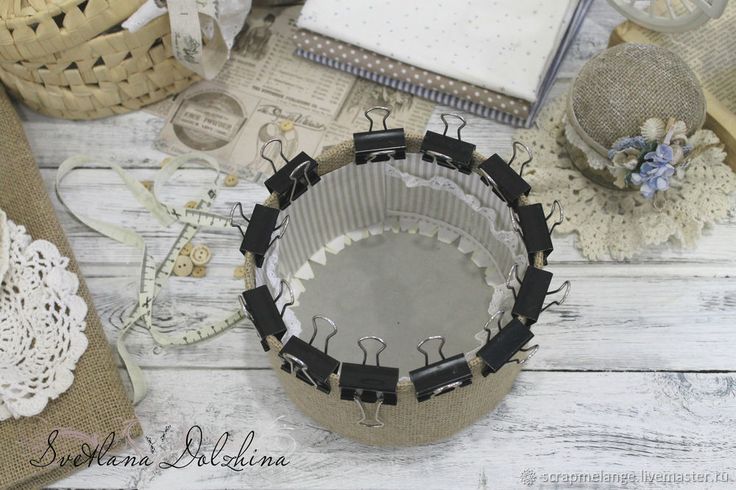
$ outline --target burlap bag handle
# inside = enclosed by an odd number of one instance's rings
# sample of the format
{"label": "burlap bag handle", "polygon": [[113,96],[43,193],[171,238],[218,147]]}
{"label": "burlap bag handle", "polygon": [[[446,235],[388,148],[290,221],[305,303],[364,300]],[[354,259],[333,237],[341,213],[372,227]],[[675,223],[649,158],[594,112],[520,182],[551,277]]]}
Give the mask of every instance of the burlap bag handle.
{"label": "burlap bag handle", "polygon": [[[73,385],[55,400],[50,400],[41,415],[0,422],[0,488],[26,489],[39,488],[67,476],[76,469],[71,463],[61,466],[56,462],[44,467],[33,466],[28,462],[41,456],[44,444],[53,428],[67,428],[97,437],[101,442],[109,433],[114,432],[116,443],[122,442],[126,434],[132,437],[140,436],[141,430],[118,373],[118,369],[90,294],[47,192],[46,187],[32,155],[18,117],[4,90],[0,87],[0,157],[0,206],[13,221],[24,226],[34,240],[44,239],[54,243],[62,254],[70,259],[68,269],[79,277],[79,294],[88,306],[85,331],[89,346],[75,367]],[[80,453],[80,440],[60,436],[54,446],[59,456]]]}
{"label": "burlap bag handle", "polygon": [[[360,414],[356,403],[340,400],[339,377],[333,374],[330,378],[331,393],[325,394],[280,369],[282,362],[278,355],[283,345],[277,338],[270,336],[266,338],[270,348],[267,355],[285,390],[297,407],[327,429],[368,444],[382,446],[408,446],[425,444],[448,438],[486,414],[497,406],[510,389],[521,368],[520,364],[512,363],[506,364],[500,371],[487,377],[481,375],[482,361],[476,356],[469,363],[473,377],[473,384],[420,403],[416,399],[414,387],[410,381],[400,381],[397,387],[398,404],[394,406],[381,406],[381,418],[386,424],[383,428],[371,428],[357,424]],[[354,147],[352,141],[344,141],[317,157],[319,174],[324,175],[354,162]],[[250,290],[256,287],[254,254],[248,252],[245,257],[245,287]],[[420,133],[407,132],[407,153],[418,153],[423,137]],[[274,193],[267,198],[263,205],[278,209],[278,196]],[[535,255],[534,266],[540,268],[544,267],[544,258],[541,252]],[[487,158],[476,152],[473,157],[475,168]],[[527,198],[522,196],[522,204],[527,204]],[[369,404],[367,410],[373,407]]]}

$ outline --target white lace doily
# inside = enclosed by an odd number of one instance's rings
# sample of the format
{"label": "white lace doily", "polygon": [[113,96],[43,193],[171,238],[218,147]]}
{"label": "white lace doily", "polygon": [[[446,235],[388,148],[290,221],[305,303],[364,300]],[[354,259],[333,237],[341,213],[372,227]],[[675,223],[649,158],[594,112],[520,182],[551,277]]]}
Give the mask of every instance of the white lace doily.
{"label": "white lace doily", "polygon": [[24,228],[7,219],[4,226],[0,226],[0,245],[7,236],[7,269],[0,283],[0,420],[36,415],[42,411],[50,399],[54,399],[67,390],[73,382],[73,371],[78,360],[87,348],[87,339],[84,333],[87,305],[77,294],[79,282],[75,274],[66,270],[69,262],[52,243],[42,240],[33,241]]}
{"label": "white lace doily", "polygon": [[555,233],[577,233],[576,245],[584,256],[591,260],[599,260],[609,256],[617,260],[624,260],[632,257],[646,248],[673,240],[687,247],[693,247],[701,235],[704,226],[726,219],[733,213],[736,188],[736,175],[724,162],[726,156],[715,133],[707,130],[697,131],[689,140],[695,149],[707,147],[689,160],[690,164],[680,185],[667,191],[664,206],[659,210],[637,191],[611,189],[595,184],[574,167],[563,146],[565,97],[560,97],[545,108],[538,120],[538,128],[518,130],[514,138],[530,147],[534,153],[534,161],[526,167],[524,177],[532,186],[535,199],[549,209],[557,198],[562,204],[565,212],[565,221],[555,229]]}

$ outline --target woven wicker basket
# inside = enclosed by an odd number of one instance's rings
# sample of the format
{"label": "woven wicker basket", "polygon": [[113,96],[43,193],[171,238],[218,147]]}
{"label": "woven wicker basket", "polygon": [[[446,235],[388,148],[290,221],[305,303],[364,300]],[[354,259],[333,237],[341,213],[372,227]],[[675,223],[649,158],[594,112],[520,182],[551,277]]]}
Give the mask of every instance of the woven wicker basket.
{"label": "woven wicker basket", "polygon": [[[134,33],[116,26],[69,49],[53,52],[44,52],[40,57],[11,61],[0,61],[0,79],[13,94],[33,109],[46,115],[69,119],[92,119],[133,111],[181,91],[198,79],[196,75],[177,62],[172,53],[170,32],[168,16],[161,16]],[[83,3],[76,3],[77,8],[82,7]],[[84,7],[89,10],[91,1]]]}
{"label": "woven wicker basket", "polygon": [[23,80],[47,85],[70,86],[108,82],[119,82],[151,68],[172,56],[168,16],[161,16],[134,33],[122,29],[100,35],[72,49],[55,53],[39,59],[0,63],[0,69],[10,73]]}
{"label": "woven wicker basket", "polygon": [[144,0],[0,0],[0,59],[7,61],[28,60],[38,59],[57,52],[73,48],[97,36],[125,20],[143,4]]}
{"label": "woven wicker basket", "polygon": [[173,58],[168,58],[148,69],[135,74],[120,82],[100,82],[99,84],[64,86],[45,85],[26,81],[8,72],[0,72],[0,79],[8,89],[33,109],[45,115],[69,119],[92,119],[131,111],[161,100],[169,95],[177,94],[199,78],[182,66]]}

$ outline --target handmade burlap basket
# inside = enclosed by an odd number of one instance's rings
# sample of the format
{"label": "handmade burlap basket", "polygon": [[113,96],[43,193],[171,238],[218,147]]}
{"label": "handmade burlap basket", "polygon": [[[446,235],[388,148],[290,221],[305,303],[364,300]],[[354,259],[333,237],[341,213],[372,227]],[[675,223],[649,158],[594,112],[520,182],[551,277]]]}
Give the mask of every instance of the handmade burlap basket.
{"label": "handmade burlap basket", "polygon": [[[284,360],[278,356],[284,344],[273,335],[265,338],[270,350],[266,353],[285,390],[297,407],[327,429],[367,444],[383,446],[407,446],[424,444],[447,438],[486,414],[497,406],[510,389],[520,370],[519,363],[507,363],[498,371],[486,377],[482,376],[483,361],[474,355],[468,361],[472,375],[472,384],[422,402],[418,402],[415,388],[411,381],[400,379],[397,389],[397,404],[392,406],[383,405],[380,409],[384,427],[366,427],[356,422],[359,413],[355,403],[340,398],[339,374],[329,375],[330,393],[326,394],[281,369]],[[342,171],[350,165],[370,173],[370,164],[356,167],[353,141],[348,141],[333,147],[318,157],[318,174],[324,178],[314,189],[323,186],[321,192],[329,192],[323,187],[331,184],[325,180],[333,172]],[[364,317],[358,317],[349,325],[341,324],[340,334],[351,338],[370,333],[370,328]],[[257,288],[257,269],[254,255],[249,252],[245,254],[245,290]],[[361,179],[354,180],[343,189],[330,188],[330,193],[354,196],[356,201],[365,202],[359,189]],[[417,167],[450,179],[459,173],[442,169],[438,166],[420,161]],[[422,135],[407,133],[407,154],[417,154],[422,142]],[[315,215],[313,223],[326,223],[329,219],[326,214],[308,207],[304,212]],[[274,193],[263,204],[268,207],[278,208],[278,194]],[[544,267],[543,253],[536,253],[534,257],[534,267]],[[476,152],[473,157],[475,167],[486,159]],[[290,216],[295,223],[303,216],[293,209]],[[360,204],[347,204],[344,209],[335,210],[336,214]],[[457,304],[445,304],[444,308],[453,309],[461,307]],[[403,352],[399,355],[413,356],[417,352]],[[297,225],[290,223],[288,233],[295,233],[292,227]],[[497,215],[508,218],[508,208],[505,212]],[[481,187],[490,194],[491,188]],[[471,177],[481,178],[474,172]],[[349,332],[342,331],[343,325]],[[430,330],[435,327],[425,326]]]}
{"label": "handmade burlap basket", "polygon": [[7,61],[30,60],[41,58],[59,51],[73,48],[97,36],[124,21],[143,4],[145,0],[4,0],[0,5],[0,59]]}
{"label": "handmade burlap basket", "polygon": [[114,431],[116,447],[128,436],[135,438],[142,432],[120,378],[114,357],[88,289],[48,194],[37,164],[32,155],[18,117],[4,90],[0,87],[0,167],[3,177],[0,181],[0,206],[13,221],[24,226],[35,240],[47,240],[55,244],[63,255],[69,258],[69,269],[79,277],[79,294],[88,306],[85,333],[89,344],[75,368],[73,383],[69,389],[47,405],[39,416],[0,421],[0,444],[4,448],[0,453],[0,489],[39,489],[63,478],[75,471],[87,467],[52,462],[47,454],[41,466],[34,466],[29,462],[40,458],[52,431],[59,428],[62,432],[55,441],[54,446],[58,456],[83,454],[79,437],[63,436],[64,428],[87,437],[98,437],[100,441]]}
{"label": "handmade burlap basket", "polygon": [[600,158],[607,159],[608,150],[618,138],[637,135],[640,131],[640,127],[648,118],[659,118],[665,121],[669,118],[684,121],[690,134],[701,128],[705,121],[706,113],[705,97],[697,77],[682,59],[674,53],[658,46],[626,43],[604,50],[585,64],[574,81],[569,93],[566,121],[575,134],[567,134],[566,144],[572,160],[576,167],[596,182],[613,187],[613,176],[598,165],[591,166],[591,160],[597,154]]}

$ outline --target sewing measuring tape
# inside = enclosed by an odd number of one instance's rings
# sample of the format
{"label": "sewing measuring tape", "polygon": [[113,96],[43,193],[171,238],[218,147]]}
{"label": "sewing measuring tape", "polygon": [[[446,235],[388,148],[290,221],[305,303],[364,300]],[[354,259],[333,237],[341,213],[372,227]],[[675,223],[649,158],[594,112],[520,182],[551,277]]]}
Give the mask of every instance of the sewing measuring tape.
{"label": "sewing measuring tape", "polygon": [[[71,157],[61,164],[56,175],[55,191],[62,205],[78,220],[92,229],[120,243],[135,247],[141,251],[141,265],[137,308],[125,319],[117,341],[117,348],[133,386],[133,402],[137,403],[146,395],[147,387],[143,373],[126,348],[124,340],[130,328],[142,318],[156,344],[163,346],[179,346],[192,344],[216,335],[234,325],[245,317],[239,308],[220,321],[209,322],[181,333],[166,333],[154,324],[152,318],[154,301],[170,276],[179,253],[192,239],[200,228],[231,228],[231,219],[207,211],[216,198],[219,185],[220,172],[217,160],[205,154],[191,154],[174,158],[158,172],[154,181],[154,192],[150,192],[144,185],[135,179],[120,166],[112,163],[98,164],[97,160],[84,156]],[[66,202],[60,191],[62,180],[77,168],[109,168],[115,171],[138,202],[142,205],[165,227],[175,223],[184,223],[183,228],[163,261],[159,265],[148,252],[146,244],[140,234],[131,229],[76,213]],[[171,177],[182,165],[192,163],[203,165],[217,171],[214,182],[199,199],[195,208],[177,207],[160,202],[155,195],[156,189]]]}

